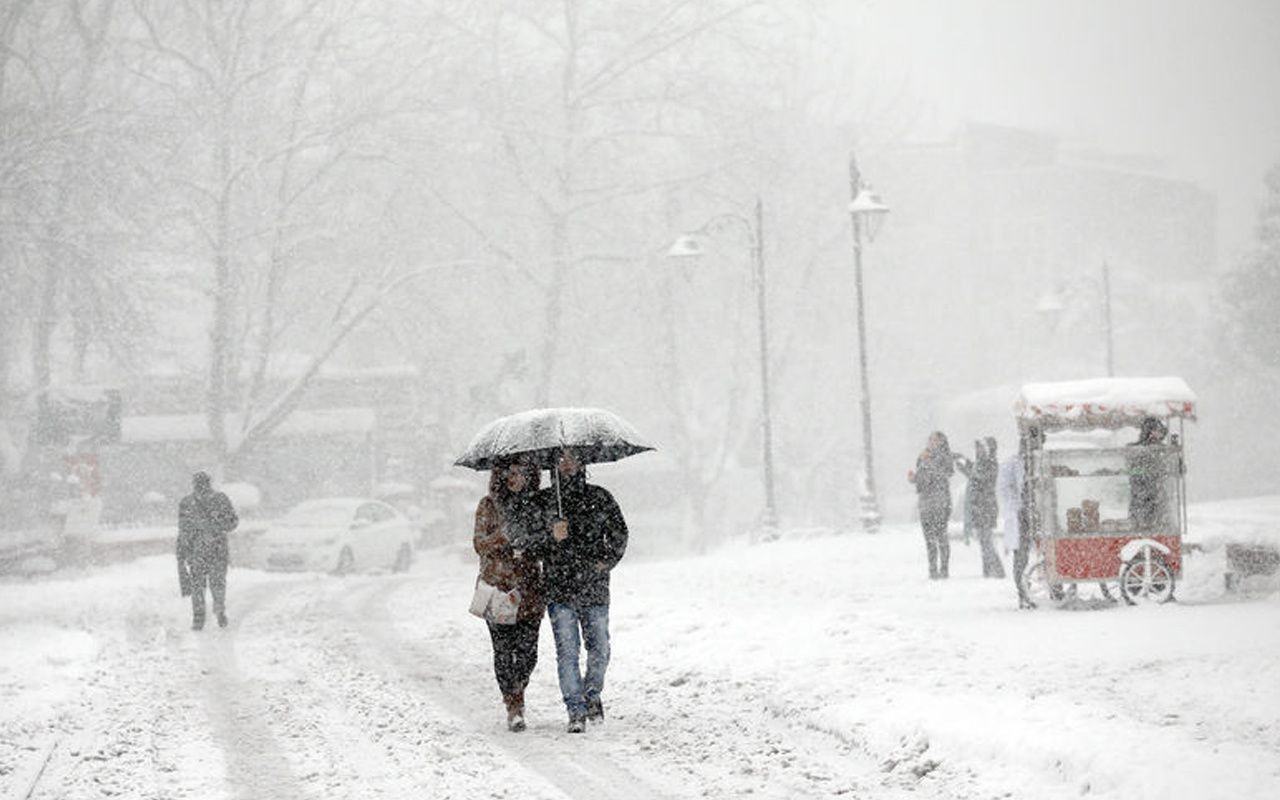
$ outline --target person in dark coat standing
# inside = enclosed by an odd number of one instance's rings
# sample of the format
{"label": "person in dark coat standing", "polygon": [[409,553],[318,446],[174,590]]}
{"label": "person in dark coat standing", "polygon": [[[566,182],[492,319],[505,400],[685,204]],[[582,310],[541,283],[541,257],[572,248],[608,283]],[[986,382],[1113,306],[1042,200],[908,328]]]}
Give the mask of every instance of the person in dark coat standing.
{"label": "person in dark coat standing", "polygon": [[947,438],[941,431],[935,431],[930,435],[926,449],[918,457],[915,469],[908,472],[908,480],[914,483],[917,491],[919,516],[926,544],[930,579],[947,579],[949,569],[949,543],[947,533],[947,525],[951,513],[950,478],[954,473],[954,462]]}
{"label": "person in dark coat standing", "polygon": [[966,491],[966,529],[974,532],[980,543],[983,571],[983,576],[990,578],[1004,578],[1004,568],[993,542],[994,529],[998,520],[998,506],[996,496],[996,483],[999,470],[996,439],[988,437],[984,440],[975,441],[975,459],[971,461],[961,458],[957,458],[957,467],[968,479]]}
{"label": "person in dark coat standing", "polygon": [[1168,510],[1170,503],[1166,483],[1166,467],[1160,446],[1164,444],[1169,430],[1164,422],[1154,416],[1142,419],[1138,440],[1129,444],[1130,449],[1126,456],[1130,482],[1130,517],[1133,521],[1135,530],[1145,532],[1159,532],[1167,523]]}
{"label": "person in dark coat standing", "polygon": [[[568,732],[581,733],[587,721],[604,722],[604,710],[601,697],[610,656],[608,621],[610,598],[610,573],[624,555],[628,539],[628,529],[616,501],[606,489],[587,483],[581,462],[573,450],[563,450],[556,465],[559,486],[543,490],[546,507],[556,518],[552,525],[552,534],[541,550],[549,617],[556,644],[559,683],[569,719]],[[586,649],[586,671],[584,676],[579,666],[581,646]]]}
{"label": "person in dark coat standing", "polygon": [[507,625],[487,621],[493,648],[495,676],[506,708],[508,729],[515,732],[526,730],[524,692],[536,664],[540,625],[545,606],[540,565],[531,553],[519,548],[546,536],[548,521],[539,493],[540,470],[534,464],[516,463],[496,466],[491,472],[488,495],[481,500],[476,512],[473,546],[480,558],[480,579],[503,592],[518,591],[519,599],[515,623]]}
{"label": "person in dark coat standing", "polygon": [[192,630],[202,630],[205,620],[205,592],[207,586],[213,596],[213,609],[220,627],[225,627],[228,623],[225,609],[226,579],[229,557],[227,534],[238,526],[239,519],[231,503],[224,493],[213,490],[210,477],[206,472],[196,472],[192,477],[193,491],[180,501],[177,546],[178,571],[184,588],[190,591],[193,613]]}

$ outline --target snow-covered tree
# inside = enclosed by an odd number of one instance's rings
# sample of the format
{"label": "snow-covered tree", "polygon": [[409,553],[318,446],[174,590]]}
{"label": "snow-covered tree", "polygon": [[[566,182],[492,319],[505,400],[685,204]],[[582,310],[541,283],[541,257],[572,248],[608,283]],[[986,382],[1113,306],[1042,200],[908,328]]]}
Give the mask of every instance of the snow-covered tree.
{"label": "snow-covered tree", "polygon": [[1261,367],[1275,374],[1280,374],[1280,163],[1269,170],[1264,179],[1267,189],[1267,194],[1260,208],[1256,227],[1257,245],[1227,277],[1223,292],[1232,339]]}
{"label": "snow-covered tree", "polygon": [[387,205],[405,179],[398,174],[395,128],[398,118],[421,110],[412,106],[427,90],[435,43],[431,29],[413,36],[401,36],[398,19],[361,0],[328,0],[263,4],[242,0],[217,4],[133,1],[137,32],[128,58],[155,83],[154,102],[163,104],[170,122],[154,180],[173,202],[169,237],[156,245],[182,261],[207,267],[193,272],[208,301],[206,415],[216,460],[227,465],[282,422],[296,405],[315,374],[354,329],[415,271],[385,245],[395,234],[387,226],[398,217]]}
{"label": "snow-covered tree", "polygon": [[138,175],[142,118],[130,101],[131,78],[113,58],[119,32],[119,4],[114,0],[23,0],[0,9],[0,278],[0,383],[4,388],[0,411],[6,430],[0,431],[5,468],[10,474],[18,469],[27,451],[25,434],[6,427],[24,421],[32,409],[31,397],[56,382],[95,380],[89,361],[129,361],[146,317],[141,295],[146,283],[137,272],[131,242],[145,226],[149,211]]}

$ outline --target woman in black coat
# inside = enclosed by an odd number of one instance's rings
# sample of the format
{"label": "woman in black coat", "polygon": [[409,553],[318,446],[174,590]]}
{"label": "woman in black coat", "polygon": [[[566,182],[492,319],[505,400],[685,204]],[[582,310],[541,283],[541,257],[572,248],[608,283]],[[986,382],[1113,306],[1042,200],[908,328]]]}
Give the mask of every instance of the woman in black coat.
{"label": "woman in black coat", "polygon": [[993,543],[993,533],[998,517],[998,506],[996,498],[996,482],[998,471],[997,448],[995,437],[988,437],[984,440],[975,441],[975,459],[971,462],[966,459],[959,459],[957,463],[960,470],[968,479],[966,491],[966,533],[970,530],[974,531],[980,543],[984,577],[1004,578],[1004,571],[1002,563]]}
{"label": "woman in black coat", "polygon": [[930,435],[926,449],[918,457],[915,469],[908,472],[908,479],[915,484],[918,498],[919,515],[928,555],[930,579],[944,579],[948,578],[949,554],[949,542],[947,536],[947,525],[951,511],[951,501],[949,481],[954,472],[953,456],[946,436],[939,430]]}

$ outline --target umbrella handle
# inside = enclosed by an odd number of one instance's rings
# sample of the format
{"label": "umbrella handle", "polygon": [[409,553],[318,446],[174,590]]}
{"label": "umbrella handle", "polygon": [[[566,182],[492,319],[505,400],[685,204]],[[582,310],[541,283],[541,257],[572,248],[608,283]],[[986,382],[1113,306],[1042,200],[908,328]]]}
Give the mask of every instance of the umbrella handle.
{"label": "umbrella handle", "polygon": [[558,467],[552,467],[553,480],[556,489],[557,515],[563,520],[563,510],[562,505],[561,490]]}

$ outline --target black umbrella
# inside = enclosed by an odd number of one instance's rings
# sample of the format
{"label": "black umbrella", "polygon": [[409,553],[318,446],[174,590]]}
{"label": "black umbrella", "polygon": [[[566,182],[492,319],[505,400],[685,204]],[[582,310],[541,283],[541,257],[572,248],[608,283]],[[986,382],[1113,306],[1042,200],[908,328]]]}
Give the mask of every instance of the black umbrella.
{"label": "black umbrella", "polygon": [[654,448],[641,442],[639,435],[631,425],[612,412],[591,408],[547,408],[527,411],[497,419],[481,430],[473,439],[462,456],[455,461],[455,465],[481,470],[490,469],[497,463],[517,457],[553,471],[559,500],[559,481],[555,466],[561,450],[572,450],[582,464],[611,462]]}

